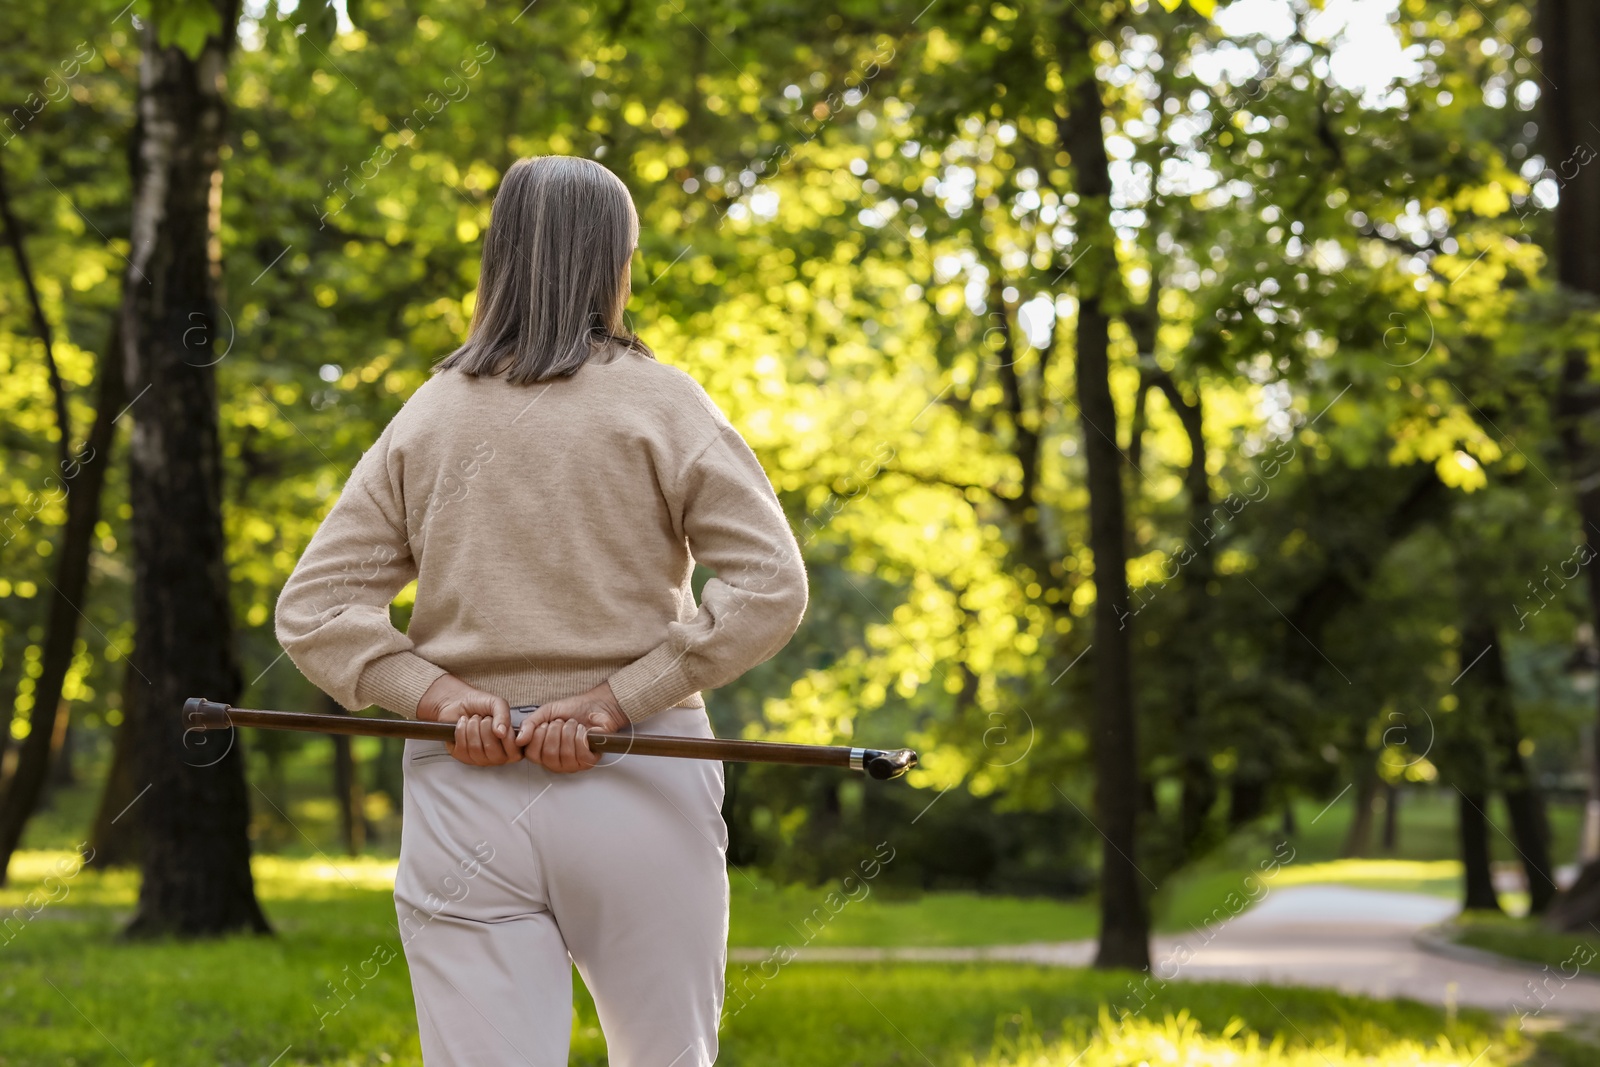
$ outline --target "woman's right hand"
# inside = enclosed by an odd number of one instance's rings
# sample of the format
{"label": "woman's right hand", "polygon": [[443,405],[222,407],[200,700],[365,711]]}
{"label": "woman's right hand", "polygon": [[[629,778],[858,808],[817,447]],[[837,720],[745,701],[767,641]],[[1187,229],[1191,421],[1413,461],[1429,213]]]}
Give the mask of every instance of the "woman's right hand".
{"label": "woman's right hand", "polygon": [[589,769],[598,764],[599,755],[590,750],[587,743],[587,733],[591,731],[615,733],[629,728],[631,724],[612,692],[608,682],[603,682],[589,691],[543,704],[523,721],[517,735],[525,758],[557,773],[573,773]]}
{"label": "woman's right hand", "polygon": [[456,731],[453,741],[446,743],[451,755],[460,762],[477,766],[503,765],[522,758],[523,753],[510,724],[510,707],[505,699],[478,689],[451,675],[445,673],[432,684],[419,703],[416,716],[419,720],[455,723]]}

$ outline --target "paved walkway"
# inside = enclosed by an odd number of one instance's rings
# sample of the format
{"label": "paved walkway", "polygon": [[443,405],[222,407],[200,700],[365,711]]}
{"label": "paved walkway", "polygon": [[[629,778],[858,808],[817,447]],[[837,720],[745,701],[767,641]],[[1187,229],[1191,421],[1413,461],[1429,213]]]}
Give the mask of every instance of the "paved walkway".
{"label": "paved walkway", "polygon": [[[1327,885],[1305,885],[1273,890],[1259,905],[1227,921],[1186,935],[1155,937],[1152,946],[1154,975],[1171,980],[1207,980],[1321,987],[1382,998],[1405,997],[1435,1004],[1471,1006],[1540,1018],[1600,1012],[1600,979],[1585,976],[1564,981],[1557,972],[1505,963],[1469,950],[1449,950],[1449,956],[1420,947],[1417,938],[1426,928],[1455,916],[1458,904],[1438,897]],[[915,948],[881,949],[814,947],[797,950],[798,960],[848,962],[895,961],[938,962],[993,961],[1086,967],[1093,959],[1093,942],[1080,941],[965,948]],[[770,957],[767,949],[734,949],[733,960],[754,963]]]}

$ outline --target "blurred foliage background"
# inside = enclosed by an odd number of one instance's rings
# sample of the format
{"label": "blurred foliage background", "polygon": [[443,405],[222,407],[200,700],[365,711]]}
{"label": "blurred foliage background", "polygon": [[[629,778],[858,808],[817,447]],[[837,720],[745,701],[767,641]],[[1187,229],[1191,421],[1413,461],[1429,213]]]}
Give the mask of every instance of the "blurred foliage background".
{"label": "blurred foliage background", "polygon": [[[806,551],[813,604],[793,644],[709,702],[721,733],[808,741],[915,744],[925,757],[906,790],[775,768],[730,768],[732,858],[782,881],[831,879],[892,827],[900,854],[888,878],[918,887],[1077,895],[1091,888],[1101,842],[1088,820],[1094,582],[1072,345],[1084,272],[1112,306],[1110,373],[1125,475],[1143,864],[1159,883],[1245,825],[1294,819],[1294,804],[1360,804],[1345,852],[1382,850],[1381,816],[1407,796],[1522,787],[1506,747],[1527,762],[1545,800],[1581,804],[1592,700],[1581,628],[1587,549],[1552,409],[1563,353],[1594,346],[1594,309],[1555,284],[1551,211],[1584,158],[1550,158],[1539,142],[1540,44],[1527,2],[1384,4],[1397,76],[1351,76],[1354,24],[1314,2],[1094,5],[1086,53],[1105,106],[1110,249],[1086,238],[1061,139],[1053,5],[933,4],[504,4],[369,1],[301,17],[246,3],[227,79],[228,125],[217,202],[222,271],[215,344],[231,591],[247,706],[319,709],[319,698],[281,655],[270,628],[274,597],[364,447],[463,334],[497,177],[519,156],[566,152],[597,158],[630,184],[643,220],[631,320],[658,355],[700,379],[761,456]],[[130,248],[128,136],[135,120],[140,7],[21,3],[0,11],[0,97],[46,103],[9,112],[0,157],[76,427],[88,424]],[[54,393],[17,261],[0,257],[0,689],[10,710],[8,770],[29,730],[51,563],[63,518]],[[119,462],[108,478],[46,810],[25,839],[43,845],[86,836],[123,720],[131,632],[127,481]],[[246,743],[257,851],[397,847],[398,748],[358,740],[352,791],[325,738],[255,734]],[[1487,633],[1503,659],[1514,725],[1496,734],[1493,685],[1469,670]],[[1576,859],[1576,831],[1557,839],[1558,864]]]}

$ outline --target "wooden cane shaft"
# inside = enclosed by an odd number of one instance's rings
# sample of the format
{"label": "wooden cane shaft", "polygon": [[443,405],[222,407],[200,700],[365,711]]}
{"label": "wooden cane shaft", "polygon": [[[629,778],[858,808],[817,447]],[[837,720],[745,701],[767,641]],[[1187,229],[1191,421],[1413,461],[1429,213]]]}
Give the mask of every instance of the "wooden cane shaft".
{"label": "wooden cane shaft", "polygon": [[[744,762],[778,763],[796,765],[849,767],[851,750],[846,747],[723,739],[709,739],[640,734],[588,733],[590,751],[598,752]],[[449,742],[456,736],[454,724],[427,721],[235,708],[208,702],[191,702],[186,708],[186,725],[197,730],[220,729],[235,726],[348,735],[390,737]]]}
{"label": "wooden cane shaft", "polygon": [[590,733],[587,740],[591,751],[602,753],[614,752],[644,755],[740,762],[777,763],[795,765],[849,767],[851,749],[843,747],[722,739],[708,739],[641,734],[614,734]]}
{"label": "wooden cane shaft", "polygon": [[389,719],[355,716],[228,708],[225,721],[207,720],[204,724],[188,723],[194,729],[221,729],[230,726],[248,726],[268,729],[442,741],[452,741],[455,735],[454,724],[402,719]]}

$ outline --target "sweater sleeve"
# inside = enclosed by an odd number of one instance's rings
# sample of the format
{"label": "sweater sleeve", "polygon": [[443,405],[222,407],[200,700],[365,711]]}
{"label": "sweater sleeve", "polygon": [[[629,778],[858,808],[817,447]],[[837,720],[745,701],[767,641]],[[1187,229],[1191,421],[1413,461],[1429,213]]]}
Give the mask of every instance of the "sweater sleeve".
{"label": "sweater sleeve", "polygon": [[416,577],[416,567],[405,531],[403,499],[389,468],[392,423],[357,464],[338,500],[309,543],[278,599],[275,617],[276,636],[289,657],[309,680],[351,711],[375,704],[412,719],[423,693],[446,671],[414,654],[412,641],[391,623],[389,605],[402,588]]}
{"label": "sweater sleeve", "polygon": [[808,601],[807,579],[800,550],[771,485],[753,452],[734,428],[726,424],[691,464],[679,484],[684,529],[694,558],[715,572],[703,588],[698,614],[688,621],[669,623],[665,640],[645,655],[614,674],[608,681],[622,709],[634,723],[681,703],[694,693],[723,685],[776,654],[796,632]]}

